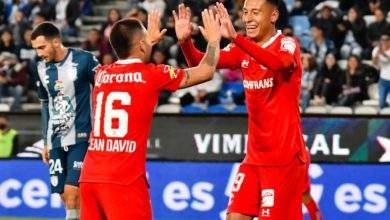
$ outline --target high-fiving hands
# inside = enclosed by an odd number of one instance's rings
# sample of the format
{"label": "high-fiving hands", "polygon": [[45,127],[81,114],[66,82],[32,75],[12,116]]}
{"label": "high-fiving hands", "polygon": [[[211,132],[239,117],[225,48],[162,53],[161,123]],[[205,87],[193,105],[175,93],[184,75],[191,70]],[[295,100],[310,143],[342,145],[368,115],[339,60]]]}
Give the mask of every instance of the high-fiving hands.
{"label": "high-fiving hands", "polygon": [[191,21],[191,11],[189,7],[185,7],[184,4],[180,4],[178,8],[178,14],[174,11],[172,12],[175,23],[175,31],[179,42],[184,42],[191,39],[191,34],[193,30],[193,27]]}
{"label": "high-fiving hands", "polygon": [[205,9],[202,13],[202,18],[204,27],[199,27],[200,30],[205,39],[209,42],[220,42],[221,38],[220,24],[218,15],[214,15],[213,11],[209,9]]}
{"label": "high-fiving hands", "polygon": [[217,2],[216,5],[216,10],[220,20],[221,26],[221,33],[224,38],[227,38],[232,41],[237,37],[237,33],[234,27],[227,10],[222,3]]}
{"label": "high-fiving hands", "polygon": [[167,29],[160,30],[161,15],[157,10],[153,10],[151,14],[148,15],[148,27],[147,29],[149,38],[152,45],[158,44],[163,37],[164,35],[167,31]]}

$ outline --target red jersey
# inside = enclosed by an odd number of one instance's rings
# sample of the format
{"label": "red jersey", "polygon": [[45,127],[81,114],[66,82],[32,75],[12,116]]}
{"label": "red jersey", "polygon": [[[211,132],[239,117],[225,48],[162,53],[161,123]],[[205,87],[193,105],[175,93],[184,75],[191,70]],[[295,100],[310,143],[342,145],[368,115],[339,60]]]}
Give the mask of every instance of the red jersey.
{"label": "red jersey", "polygon": [[[279,32],[261,47],[240,35],[237,36],[236,40],[221,51],[217,68],[225,68],[236,69],[241,68],[248,112],[248,133],[247,154],[244,160],[244,163],[269,166],[280,165],[287,165],[298,152],[303,161],[305,157],[303,153],[305,145],[303,140],[299,108],[300,88],[301,84],[302,68],[299,45],[295,39],[291,37],[285,37]],[[181,45],[183,51],[189,64],[192,66],[198,64],[203,54],[196,50],[192,43],[188,42]],[[292,65],[287,68],[283,64],[287,61],[291,61]]]}
{"label": "red jersey", "polygon": [[145,166],[146,160],[146,147],[154,110],[158,99],[160,90],[168,90],[175,91],[179,87],[184,75],[184,71],[176,69],[170,66],[162,65],[156,66],[152,64],[147,65],[136,59],[122,60],[112,64],[100,67],[96,71],[94,88],[93,93],[93,119],[91,137],[87,154],[85,158],[80,180],[80,182],[91,182],[125,184],[129,184],[141,175],[146,175],[146,170]]}

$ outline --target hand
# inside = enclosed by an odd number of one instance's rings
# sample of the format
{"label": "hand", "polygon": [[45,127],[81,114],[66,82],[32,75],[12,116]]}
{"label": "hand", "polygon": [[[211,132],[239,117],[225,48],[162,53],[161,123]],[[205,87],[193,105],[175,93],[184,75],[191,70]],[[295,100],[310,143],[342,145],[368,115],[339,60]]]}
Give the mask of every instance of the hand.
{"label": "hand", "polygon": [[156,10],[153,10],[151,14],[148,15],[148,27],[147,29],[150,40],[152,44],[153,45],[158,44],[164,35],[167,31],[167,29],[162,29],[164,30],[160,31],[160,25],[161,17],[160,13]]}
{"label": "hand", "polygon": [[227,38],[231,40],[232,41],[237,37],[237,33],[233,25],[229,15],[226,9],[222,3],[217,2],[216,4],[216,8],[221,24],[221,33],[224,38]]}
{"label": "hand", "polygon": [[209,42],[220,42],[221,38],[220,26],[219,21],[218,15],[217,15],[214,17],[212,10],[209,10],[205,9],[202,13],[202,18],[204,27],[199,27],[200,30],[205,39]]}
{"label": "hand", "polygon": [[172,12],[175,23],[175,31],[179,42],[183,42],[187,41],[191,39],[191,34],[193,30],[193,27],[191,21],[191,11],[189,7],[185,7],[184,4],[180,4],[178,9],[179,11],[179,15],[177,15],[175,11]]}
{"label": "hand", "polygon": [[49,162],[49,154],[47,145],[44,145],[42,153],[42,159],[45,164],[48,164]]}

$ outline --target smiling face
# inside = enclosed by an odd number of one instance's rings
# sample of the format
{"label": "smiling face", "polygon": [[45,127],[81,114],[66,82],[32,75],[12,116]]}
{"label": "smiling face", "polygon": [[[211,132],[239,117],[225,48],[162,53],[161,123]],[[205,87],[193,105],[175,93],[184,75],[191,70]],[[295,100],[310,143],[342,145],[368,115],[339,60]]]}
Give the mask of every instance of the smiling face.
{"label": "smiling face", "polygon": [[279,15],[277,8],[266,0],[246,0],[244,4],[243,11],[243,20],[245,25],[246,31],[248,37],[255,41],[260,41],[272,31],[277,20]]}

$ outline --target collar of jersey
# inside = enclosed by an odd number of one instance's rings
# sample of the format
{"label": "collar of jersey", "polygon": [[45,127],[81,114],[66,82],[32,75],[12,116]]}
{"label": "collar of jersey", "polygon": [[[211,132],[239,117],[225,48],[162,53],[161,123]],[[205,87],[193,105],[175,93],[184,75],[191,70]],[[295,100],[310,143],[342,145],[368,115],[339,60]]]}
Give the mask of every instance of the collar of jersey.
{"label": "collar of jersey", "polygon": [[143,62],[139,59],[125,59],[123,60],[119,60],[115,62],[118,64],[128,64],[137,63],[141,63]]}
{"label": "collar of jersey", "polygon": [[265,48],[272,44],[282,33],[281,34],[281,30],[278,30],[276,34],[268,41],[261,46],[263,48]]}

